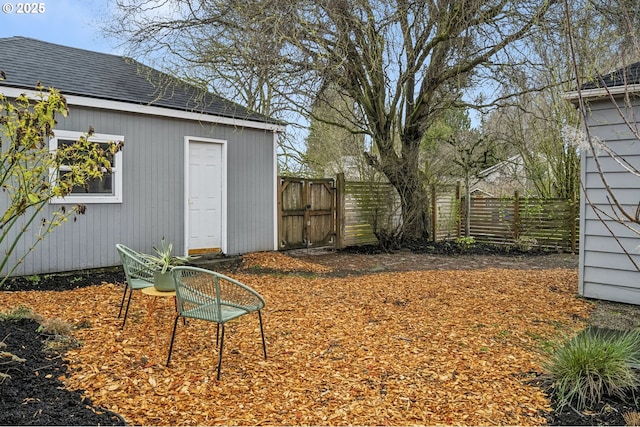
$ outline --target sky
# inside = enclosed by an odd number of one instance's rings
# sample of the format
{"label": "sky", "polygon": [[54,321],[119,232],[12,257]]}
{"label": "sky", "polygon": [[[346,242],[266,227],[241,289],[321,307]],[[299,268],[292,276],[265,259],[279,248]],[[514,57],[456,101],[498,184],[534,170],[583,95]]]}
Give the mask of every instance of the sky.
{"label": "sky", "polygon": [[[108,40],[101,34],[100,27],[107,14],[107,0],[45,0],[25,2],[12,0],[0,0],[0,38],[16,36],[23,36],[72,47],[113,54],[122,54],[124,49],[118,48],[116,42]],[[37,9],[31,6],[37,4]]]}

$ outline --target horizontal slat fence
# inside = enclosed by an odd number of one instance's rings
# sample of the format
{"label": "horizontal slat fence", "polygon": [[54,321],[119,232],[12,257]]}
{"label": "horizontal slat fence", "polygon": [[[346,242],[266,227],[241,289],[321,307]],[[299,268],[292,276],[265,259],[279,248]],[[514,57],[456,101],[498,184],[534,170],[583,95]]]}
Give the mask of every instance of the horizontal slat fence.
{"label": "horizontal slat fence", "polygon": [[345,181],[344,175],[339,174],[337,180],[338,195],[337,210],[337,222],[338,226],[337,247],[341,248],[379,243],[376,235],[377,231],[394,229],[400,223],[399,202],[397,194],[393,187],[387,183],[351,181]]}
{"label": "horizontal slat fence", "polygon": [[431,224],[431,235],[434,241],[438,241],[449,240],[460,236],[461,227],[460,223],[461,219],[460,202],[460,186],[456,187],[455,191],[452,191],[450,187],[441,189],[438,193],[435,186],[431,186],[431,208],[430,212]]}
{"label": "horizontal slat fence", "polygon": [[[575,203],[562,199],[546,199],[531,197],[520,197],[517,192],[513,198],[496,198],[475,196],[471,198],[470,219],[470,235],[478,242],[501,244],[525,244],[533,241],[537,247],[558,249],[576,252],[578,244],[578,216]],[[464,221],[461,221],[461,234],[465,236]],[[463,199],[461,206],[466,209],[466,204]]]}

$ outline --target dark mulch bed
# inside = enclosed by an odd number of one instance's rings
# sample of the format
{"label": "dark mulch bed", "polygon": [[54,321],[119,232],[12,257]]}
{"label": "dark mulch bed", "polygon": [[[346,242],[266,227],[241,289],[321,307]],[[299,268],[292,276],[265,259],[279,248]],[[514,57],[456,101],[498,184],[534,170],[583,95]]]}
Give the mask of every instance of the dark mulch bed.
{"label": "dark mulch bed", "polygon": [[[446,240],[437,242],[416,242],[403,245],[403,249],[408,249],[415,253],[419,253],[443,255],[453,256],[460,255],[489,255],[519,257],[526,256],[530,256],[547,255],[551,253],[559,253],[554,249],[534,247],[528,250],[524,250],[512,245],[503,245],[479,243],[473,243],[468,245],[457,243],[456,241]],[[386,253],[400,250],[400,248],[386,248],[379,245],[365,245],[346,248],[340,251],[344,253],[364,254],[368,254],[372,255]]]}
{"label": "dark mulch bed", "polygon": [[638,412],[640,409],[638,402],[634,402],[634,396],[629,396],[628,401],[624,402],[614,398],[607,398],[594,407],[584,411],[578,411],[571,407],[565,407],[559,411],[557,410],[547,418],[549,425],[558,426],[580,426],[584,425],[593,426],[622,426],[626,425],[623,414],[631,412]]}
{"label": "dark mulch bed", "polygon": [[49,337],[38,331],[39,325],[36,321],[29,319],[0,321],[0,340],[7,346],[0,351],[8,352],[25,360],[24,362],[12,362],[6,357],[0,359],[0,370],[11,377],[0,384],[0,425],[125,425],[124,420],[118,415],[107,410],[95,407],[88,398],[83,398],[80,392],[66,390],[59,377],[65,374],[67,366],[59,352],[44,349]]}
{"label": "dark mulch bed", "polygon": [[[0,372],[8,372],[12,378],[0,385],[0,425],[124,425],[124,421],[118,415],[94,406],[78,392],[73,392],[65,389],[58,377],[66,372],[66,364],[59,353],[44,350],[48,337],[38,331],[38,325],[34,320],[0,321],[0,338],[7,346],[5,350],[24,358],[26,362],[0,365]],[[16,278],[9,281],[3,291],[43,290],[65,290],[107,282],[121,284],[124,280],[122,269],[106,269],[59,275],[50,275],[26,278]],[[599,406],[580,413],[569,406],[547,415],[548,425],[625,425],[623,413],[640,410],[639,402],[630,397],[629,402],[606,398]],[[521,252],[512,248],[508,252],[499,246],[477,245],[473,248],[462,249],[454,243],[417,246],[410,248],[415,253],[431,253],[441,255],[514,256],[535,258],[539,255],[549,255],[548,251]],[[390,252],[374,245],[355,249],[348,249],[340,254],[386,254]],[[611,316],[618,314],[613,309]]]}
{"label": "dark mulch bed", "polygon": [[0,290],[3,291],[26,291],[31,290],[54,291],[64,291],[104,283],[125,283],[125,276],[122,268],[117,267],[115,268],[109,268],[92,270],[88,270],[66,273],[13,277],[8,279]]}

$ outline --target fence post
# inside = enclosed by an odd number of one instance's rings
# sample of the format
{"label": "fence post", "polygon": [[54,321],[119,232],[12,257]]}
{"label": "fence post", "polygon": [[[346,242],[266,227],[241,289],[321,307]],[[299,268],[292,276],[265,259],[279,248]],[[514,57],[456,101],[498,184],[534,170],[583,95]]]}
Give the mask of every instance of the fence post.
{"label": "fence post", "polygon": [[574,199],[570,201],[570,206],[569,210],[570,220],[571,251],[575,254],[577,251],[576,241],[577,236],[576,223],[577,212],[576,211],[577,203],[574,197]]}
{"label": "fence post", "polygon": [[345,245],[344,243],[345,233],[345,178],[344,173],[338,173],[336,179],[336,242],[335,244],[337,249],[344,249]]}
{"label": "fence post", "polygon": [[514,194],[514,213],[513,232],[513,236],[515,241],[519,240],[520,234],[520,209],[519,207],[520,203],[519,196],[519,192],[516,190]]}
{"label": "fence post", "polygon": [[277,251],[283,248],[282,241],[283,243],[283,230],[284,226],[283,219],[283,201],[282,197],[283,187],[283,181],[282,176],[278,176],[277,181],[277,225],[278,229],[277,233],[278,237],[277,245]]}
{"label": "fence post", "polygon": [[432,241],[437,243],[437,234],[438,226],[437,228],[438,214],[438,209],[436,195],[436,188],[434,183],[431,186],[431,215],[431,222],[432,228],[431,226]]}
{"label": "fence post", "polygon": [[[461,185],[460,181],[457,181],[456,186],[456,192],[455,196],[457,204],[457,223],[456,238],[461,238],[461,233],[463,214],[463,209],[461,191]],[[464,213],[465,215],[468,213]]]}

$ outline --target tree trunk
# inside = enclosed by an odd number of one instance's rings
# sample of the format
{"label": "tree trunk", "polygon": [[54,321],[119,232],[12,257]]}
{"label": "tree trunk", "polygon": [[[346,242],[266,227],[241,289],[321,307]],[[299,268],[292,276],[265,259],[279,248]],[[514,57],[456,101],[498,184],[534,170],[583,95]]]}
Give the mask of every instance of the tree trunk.
{"label": "tree trunk", "polygon": [[402,238],[403,242],[410,242],[429,239],[429,225],[427,208],[428,204],[428,198],[424,186],[416,176],[411,176],[405,173],[401,178],[401,182],[394,186],[400,195],[403,222],[402,227]]}
{"label": "tree trunk", "polygon": [[[429,239],[428,193],[421,178],[418,165],[419,155],[420,135],[413,138],[403,138],[402,145],[402,155],[398,156],[394,150],[380,150],[380,161],[372,164],[382,171],[399,194],[401,206],[402,220],[402,232],[401,241],[405,243]],[[378,147],[386,148],[390,146],[378,144]]]}
{"label": "tree trunk", "polygon": [[471,198],[470,179],[470,175],[469,171],[465,171],[465,207],[466,211],[465,218],[465,237],[470,237],[471,233],[470,234],[471,218]]}

